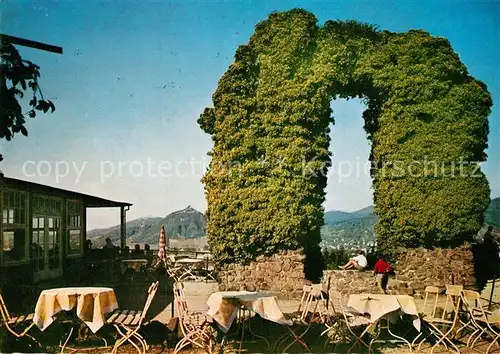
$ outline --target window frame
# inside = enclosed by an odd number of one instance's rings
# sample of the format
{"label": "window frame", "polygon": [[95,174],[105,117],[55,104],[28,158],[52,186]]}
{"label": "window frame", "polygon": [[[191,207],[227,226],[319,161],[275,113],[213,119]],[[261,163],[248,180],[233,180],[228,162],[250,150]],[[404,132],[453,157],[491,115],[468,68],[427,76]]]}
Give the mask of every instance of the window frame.
{"label": "window frame", "polygon": [[[64,242],[64,238],[63,234],[64,230],[62,222],[64,218],[64,199],[63,197],[40,193],[40,192],[32,191],[30,201],[31,203],[29,223],[29,241],[30,251],[33,244],[33,220],[35,217],[40,218],[60,218],[60,223],[58,229],[61,234],[61,242]],[[48,205],[50,208],[37,209],[38,205],[37,204],[39,200],[44,200],[44,204]],[[50,202],[59,202],[59,208],[52,209]],[[42,273],[47,271],[47,269],[40,269],[34,271],[36,272]],[[63,262],[65,256],[60,254],[60,262]],[[32,258],[30,252],[29,259],[30,263],[36,259]],[[44,225],[44,233],[48,225]],[[37,231],[41,231],[38,227]],[[58,268],[62,268],[61,264]]]}
{"label": "window frame", "polygon": [[[77,257],[81,257],[83,254],[83,220],[84,208],[83,201],[78,199],[66,199],[66,226],[65,235],[67,239],[66,246],[66,256],[72,258]],[[72,252],[72,249],[70,247],[70,232],[77,229],[80,233],[80,246],[78,252]],[[79,225],[75,226],[70,223],[70,219],[74,217],[78,217]],[[73,209],[70,213],[70,203],[77,203],[77,209],[78,213],[77,215]]]}
{"label": "window frame", "polygon": [[[53,196],[42,194],[32,193],[32,206],[31,211],[32,215],[44,216],[51,217],[63,217],[63,207],[64,199],[60,197]],[[38,199],[43,199],[46,201],[54,201],[60,203],[59,208],[56,213],[56,209],[51,209],[50,207],[47,209],[37,209],[37,203],[34,201],[38,201]]]}
{"label": "window frame", "polygon": [[[13,188],[6,187],[1,190],[2,205],[1,206],[2,210],[1,231],[0,235],[2,258],[2,263],[7,266],[16,265],[29,264],[30,238],[29,227],[30,229],[29,214],[30,207],[29,192]],[[25,240],[25,247],[23,259],[15,260],[7,260],[4,251],[4,232],[7,232],[11,230],[20,230],[24,228]],[[10,205],[6,205],[5,193],[12,193],[21,195],[24,199],[24,224],[14,223],[11,224],[4,222],[3,217],[4,210],[9,210]],[[16,209],[15,205],[12,209]]]}

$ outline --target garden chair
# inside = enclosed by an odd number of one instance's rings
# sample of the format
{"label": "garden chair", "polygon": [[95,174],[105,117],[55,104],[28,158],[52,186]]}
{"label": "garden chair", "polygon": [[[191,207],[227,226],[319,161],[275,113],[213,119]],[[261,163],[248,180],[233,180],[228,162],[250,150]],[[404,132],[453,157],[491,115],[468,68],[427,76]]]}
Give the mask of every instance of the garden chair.
{"label": "garden chair", "polygon": [[[275,350],[273,351],[277,352],[279,347],[287,338],[291,337],[294,339],[284,348],[283,352],[285,352],[296,342],[300,344],[310,353],[310,350],[302,338],[304,337],[309,330],[313,322],[313,318],[319,304],[324,299],[320,290],[318,293],[318,288],[312,285],[304,285],[301,300],[296,312],[286,317],[293,322],[294,329],[287,326],[288,333],[277,340],[274,346]],[[313,315],[308,320],[307,316],[310,311]]]}
{"label": "garden chair", "polygon": [[311,320],[314,320],[314,316],[318,315],[321,322],[325,321],[328,316],[327,305],[327,301],[325,298],[322,284],[304,285],[309,288],[307,290],[303,289],[303,293],[307,293],[307,296],[304,302],[305,305],[301,317],[304,321],[309,312],[311,313]]}
{"label": "garden chair", "polygon": [[[142,311],[126,310],[117,310],[110,316],[106,322],[108,324],[112,324],[116,328],[117,332],[121,337],[117,339],[111,353],[116,353],[119,347],[125,343],[130,342],[140,354],[144,354],[149,350],[149,346],[143,336],[139,335],[139,330],[144,322],[147,312],[154,298],[160,283],[157,281],[152,283],[148,290],[147,294],[148,294]],[[132,339],[134,338],[139,342],[141,347],[139,347]]]}
{"label": "garden chair", "polygon": [[490,351],[493,344],[497,344],[498,339],[500,339],[500,330],[497,329],[500,324],[500,316],[496,315],[489,311],[485,310],[481,304],[481,298],[479,293],[471,290],[462,290],[462,299],[467,311],[468,311],[470,322],[475,330],[470,336],[467,342],[467,346],[473,349],[477,341],[485,334],[492,339],[492,341],[487,348],[486,353]]}
{"label": "garden chair", "polygon": [[[433,353],[434,349],[442,343],[447,350],[447,344],[451,345],[456,352],[460,353],[459,348],[455,345],[450,337],[456,325],[459,321],[459,315],[462,286],[458,285],[447,285],[444,308],[438,307],[442,301],[442,297],[438,288],[433,286],[427,286],[424,291],[425,295],[423,308],[420,315],[422,322],[429,331],[428,335],[419,343],[417,350],[420,351],[421,346],[426,339],[432,336],[436,338],[437,342],[431,347],[431,354]],[[411,342],[413,347],[418,339],[423,335],[423,331]],[[438,313],[439,309],[442,312],[440,317]],[[435,299],[431,302],[431,298]],[[451,306],[451,311],[448,311]]]}
{"label": "garden chair", "polygon": [[174,300],[178,310],[179,322],[179,327],[183,337],[177,344],[174,349],[174,354],[178,353],[183,348],[189,345],[201,348],[210,353],[211,353],[215,342],[211,333],[211,329],[210,324],[212,321],[210,317],[203,313],[195,313],[190,311],[185,296],[183,283],[177,281],[174,285]]}
{"label": "garden chair", "polygon": [[[2,323],[9,332],[17,338],[20,338],[25,336],[29,338],[35,342],[40,347],[41,347],[40,343],[32,336],[28,334],[28,333],[35,323],[33,322],[34,312],[27,315],[11,316],[6,306],[0,291],[0,310],[2,318]],[[17,327],[24,327],[23,331],[16,330]]]}
{"label": "garden chair", "polygon": [[[364,344],[369,349],[369,345],[362,339],[363,334],[371,323],[368,318],[360,314],[357,314],[346,312],[342,302],[342,293],[332,291],[329,295],[329,305],[330,303],[328,318],[324,323],[327,329],[321,333],[321,337],[326,334],[329,337],[336,336],[342,340],[348,337],[354,338],[353,343],[348,351],[348,354],[358,343],[361,348]],[[328,338],[325,345],[325,348],[328,343]],[[361,333],[357,335],[356,330]]]}
{"label": "garden chair", "polygon": [[165,260],[167,272],[169,275],[174,281],[175,282],[179,282],[182,274],[182,267],[177,266],[175,265],[176,259],[175,261],[175,256],[171,255],[167,256],[166,261]]}

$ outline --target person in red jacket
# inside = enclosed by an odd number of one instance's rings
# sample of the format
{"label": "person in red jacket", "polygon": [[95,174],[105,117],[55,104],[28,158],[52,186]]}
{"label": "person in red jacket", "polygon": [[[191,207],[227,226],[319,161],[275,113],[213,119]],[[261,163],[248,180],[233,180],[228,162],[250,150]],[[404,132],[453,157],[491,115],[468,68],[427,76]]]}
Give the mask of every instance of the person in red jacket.
{"label": "person in red jacket", "polygon": [[385,257],[382,255],[380,255],[378,260],[375,264],[373,271],[374,275],[376,278],[377,286],[381,291],[383,294],[387,294],[386,290],[389,277],[389,275],[393,270],[392,266],[391,266],[385,261]]}

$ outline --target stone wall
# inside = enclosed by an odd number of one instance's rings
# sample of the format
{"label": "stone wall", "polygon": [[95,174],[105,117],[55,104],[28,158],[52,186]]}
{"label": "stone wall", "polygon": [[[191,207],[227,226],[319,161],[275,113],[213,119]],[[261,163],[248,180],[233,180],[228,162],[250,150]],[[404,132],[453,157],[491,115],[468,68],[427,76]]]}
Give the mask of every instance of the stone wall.
{"label": "stone wall", "polygon": [[[452,249],[439,249],[429,250],[422,248],[399,250],[396,256],[396,261],[394,265],[396,277],[389,279],[387,290],[388,294],[406,294],[411,295],[417,292],[421,292],[427,285],[437,286],[444,289],[445,284],[459,284],[469,287],[475,287],[476,283],[472,248],[467,245]],[[306,282],[304,275],[304,255],[299,251],[287,251],[268,257],[259,257],[248,265],[230,264],[224,266],[218,273],[220,287],[220,291],[237,290],[246,290],[250,291],[263,290],[275,291],[285,298],[300,298],[303,286]],[[324,272],[324,289],[329,284],[330,291],[337,291],[345,295],[364,293],[379,293],[371,268],[364,271],[350,270],[332,270]]]}
{"label": "stone wall", "polygon": [[379,293],[373,274],[369,271],[347,270],[330,270],[324,272],[324,282],[327,289],[328,287],[332,291],[337,291],[344,295],[348,295],[360,293]]}
{"label": "stone wall", "polygon": [[[471,246],[465,245],[454,249],[437,249],[430,250],[422,248],[408,249],[400,249],[396,255],[396,261],[394,265],[396,276],[388,279],[387,294],[409,294],[420,293],[428,286],[435,286],[444,289],[446,284],[459,284],[469,288],[476,288],[476,283],[473,254]],[[380,293],[371,269],[363,271],[351,270],[346,271],[338,270],[325,271],[324,281],[331,291],[337,291],[345,295],[364,293]]]}
{"label": "stone wall", "polygon": [[475,287],[476,283],[473,253],[470,245],[466,245],[452,249],[437,249],[429,250],[424,248],[408,249],[399,249],[396,258],[395,270],[398,279],[405,282],[412,288],[417,291],[421,291],[427,286],[437,286],[444,289],[445,284],[459,284],[468,287]]}
{"label": "stone wall", "polygon": [[[356,270],[330,270],[324,272],[324,284],[323,288],[326,290],[339,292],[345,296],[353,294],[367,293],[376,294],[381,293],[376,284],[376,280],[371,270],[360,271]],[[388,294],[405,294],[412,295],[413,291],[406,282],[390,277],[387,286],[386,290]]]}
{"label": "stone wall", "polygon": [[228,264],[218,271],[219,285],[221,291],[239,290],[256,291],[266,290],[279,292],[281,297],[286,298],[299,298],[302,293],[302,288],[306,281],[304,275],[304,266],[303,262],[306,257],[299,251],[286,251],[267,257],[260,256],[254,261],[247,265],[233,264]]}

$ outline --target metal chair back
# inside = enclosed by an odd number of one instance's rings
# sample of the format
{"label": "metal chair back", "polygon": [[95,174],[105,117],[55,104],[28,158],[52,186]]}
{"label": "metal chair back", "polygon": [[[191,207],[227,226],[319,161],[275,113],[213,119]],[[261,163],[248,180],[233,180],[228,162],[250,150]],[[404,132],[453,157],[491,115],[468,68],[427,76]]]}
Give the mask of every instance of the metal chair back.
{"label": "metal chair back", "polygon": [[6,306],[3,298],[0,291],[0,310],[3,320],[7,323],[11,318]]}
{"label": "metal chair back", "polygon": [[148,290],[148,294],[140,319],[140,324],[144,320],[151,304],[154,298],[157,291],[159,285],[159,281],[157,281],[152,283]]}
{"label": "metal chair back", "polygon": [[[427,286],[424,291],[425,294],[423,307],[421,313],[425,316],[433,318],[435,318],[438,305],[440,291],[438,287],[432,286]],[[431,306],[431,311],[428,311],[429,307],[429,303]],[[434,297],[434,299],[432,302],[432,297]]]}
{"label": "metal chair back", "polygon": [[176,305],[179,312],[179,317],[181,318],[185,316],[188,312],[189,311],[187,302],[184,290],[184,284],[181,282],[176,282],[173,284],[174,296],[174,300]]}

